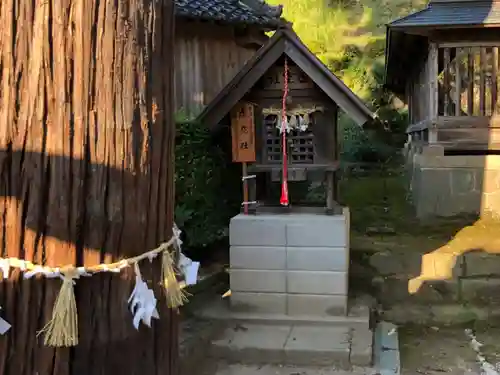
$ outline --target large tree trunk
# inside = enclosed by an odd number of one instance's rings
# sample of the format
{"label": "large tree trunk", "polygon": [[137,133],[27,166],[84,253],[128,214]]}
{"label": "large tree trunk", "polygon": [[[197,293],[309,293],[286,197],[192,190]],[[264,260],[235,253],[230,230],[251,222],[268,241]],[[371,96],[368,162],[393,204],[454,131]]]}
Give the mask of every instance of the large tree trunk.
{"label": "large tree trunk", "polygon": [[[71,264],[88,265],[115,260],[152,249],[170,238],[173,212],[173,148],[174,139],[172,74],[173,66],[173,0],[0,0],[0,256],[16,257],[53,266]],[[130,269],[117,274],[101,274],[78,280],[75,288],[79,318],[80,345],[70,349],[45,348],[37,333],[49,319],[61,281],[43,279],[23,280],[20,271],[13,271],[8,279],[0,283],[0,314],[14,326],[6,336],[0,336],[0,375],[82,375],[107,374],[174,375],[177,355],[177,315],[166,308],[165,299],[159,287],[160,267],[159,260],[150,265],[147,261],[143,270],[159,301],[161,319],[154,321],[152,329],[142,327],[136,332],[126,302],[132,288],[133,276]]]}

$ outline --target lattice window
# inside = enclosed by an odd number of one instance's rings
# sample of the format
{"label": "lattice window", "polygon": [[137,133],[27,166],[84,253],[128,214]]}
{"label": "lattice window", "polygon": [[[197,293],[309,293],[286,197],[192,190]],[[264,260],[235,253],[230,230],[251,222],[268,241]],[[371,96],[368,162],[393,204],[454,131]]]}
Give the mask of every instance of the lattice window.
{"label": "lattice window", "polygon": [[[314,136],[310,126],[306,131],[293,130],[287,133],[288,149],[287,148],[290,163],[295,164],[313,164],[315,152],[314,147]],[[267,163],[272,164],[280,163],[282,161],[281,138],[280,132],[277,127],[278,121],[278,116],[274,115],[269,115],[264,118],[265,138],[266,145],[265,149],[266,155],[265,159]],[[314,123],[313,115],[310,115],[311,124]]]}
{"label": "lattice window", "polygon": [[499,73],[500,69],[499,52],[499,46],[484,46],[480,47],[444,47],[439,49],[439,66],[440,72],[438,76],[439,102],[439,115],[450,116],[489,116],[500,113],[500,80]]}

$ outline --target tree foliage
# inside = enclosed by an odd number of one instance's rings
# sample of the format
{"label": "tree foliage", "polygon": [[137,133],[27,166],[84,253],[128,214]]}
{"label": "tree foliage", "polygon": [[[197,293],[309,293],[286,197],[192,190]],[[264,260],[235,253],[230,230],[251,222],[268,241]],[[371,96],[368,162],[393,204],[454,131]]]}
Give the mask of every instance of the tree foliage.
{"label": "tree foliage", "polygon": [[[384,55],[386,31],[385,25],[392,20],[406,15],[424,6],[427,1],[421,0],[267,0],[272,5],[284,4],[284,17],[293,23],[294,29],[308,47],[314,53],[354,92],[363,99],[378,116],[396,134],[402,132],[406,118],[405,109],[394,95],[384,90],[383,85],[385,55]],[[344,138],[342,154],[350,159],[357,159],[361,154],[372,153],[364,146],[370,144],[366,134],[355,128],[347,116],[341,116],[340,123]]]}
{"label": "tree foliage", "polygon": [[175,216],[176,222],[182,229],[185,235],[184,241],[187,248],[203,248],[227,236],[227,229],[230,217],[238,213],[241,201],[241,166],[231,162],[231,154],[224,149],[224,140],[230,139],[229,135],[214,137],[207,128],[196,123],[184,121],[185,116],[179,115],[177,122],[176,151],[175,192],[176,205]]}

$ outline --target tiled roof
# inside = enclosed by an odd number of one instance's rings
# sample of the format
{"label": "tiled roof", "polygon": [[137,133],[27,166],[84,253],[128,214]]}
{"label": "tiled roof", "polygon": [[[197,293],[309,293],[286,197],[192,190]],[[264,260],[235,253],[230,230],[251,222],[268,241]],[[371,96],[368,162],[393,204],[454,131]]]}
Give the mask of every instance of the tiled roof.
{"label": "tiled roof", "polygon": [[460,26],[491,24],[500,24],[500,2],[490,0],[470,1],[435,1],[430,3],[426,9],[414,13],[394,21],[389,24],[390,27],[399,28],[409,27]]}
{"label": "tiled roof", "polygon": [[264,0],[175,0],[176,6],[176,15],[183,17],[194,19],[217,21],[232,23],[252,24],[275,28],[279,25],[282,12],[282,6],[274,7],[266,4]]}

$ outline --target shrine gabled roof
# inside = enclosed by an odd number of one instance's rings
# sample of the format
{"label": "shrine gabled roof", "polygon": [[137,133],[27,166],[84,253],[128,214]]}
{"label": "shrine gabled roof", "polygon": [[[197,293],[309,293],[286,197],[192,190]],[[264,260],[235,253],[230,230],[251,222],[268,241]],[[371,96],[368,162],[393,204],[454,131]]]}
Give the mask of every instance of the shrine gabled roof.
{"label": "shrine gabled roof", "polygon": [[489,0],[481,0],[477,1],[471,0],[466,1],[462,0],[450,1],[431,1],[428,6],[422,10],[391,22],[388,26],[392,28],[421,27],[466,26],[483,25],[500,24],[500,2]]}
{"label": "shrine gabled roof", "polygon": [[385,77],[385,86],[400,95],[404,94],[406,82],[410,73],[425,56],[428,46],[428,32],[441,29],[456,29],[472,27],[495,26],[500,26],[500,0],[431,0],[426,8],[396,20],[387,25]]}
{"label": "shrine gabled roof", "polygon": [[282,6],[270,6],[263,0],[175,0],[176,10],[176,16],[192,19],[223,22],[235,24],[256,25],[276,29],[281,22]]}
{"label": "shrine gabled roof", "polygon": [[216,127],[219,123],[244,96],[248,93],[272,66],[284,55],[294,62],[321,90],[360,126],[375,119],[374,113],[370,111],[360,98],[356,95],[317,58],[304,44],[289,25],[279,28],[271,38],[257,52],[231,81],[209,104],[196,119],[210,128]]}

